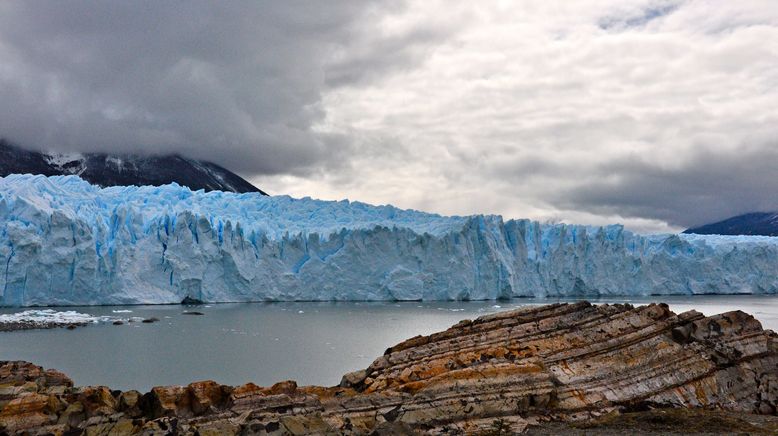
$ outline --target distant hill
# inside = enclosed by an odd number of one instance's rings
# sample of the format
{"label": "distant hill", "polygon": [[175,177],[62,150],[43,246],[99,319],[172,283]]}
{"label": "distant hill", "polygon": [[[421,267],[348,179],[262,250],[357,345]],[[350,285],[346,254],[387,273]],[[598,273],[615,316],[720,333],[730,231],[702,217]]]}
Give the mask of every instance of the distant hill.
{"label": "distant hill", "polygon": [[706,234],[737,235],[749,235],[778,236],[778,212],[754,212],[733,217],[722,221],[688,229],[683,233]]}
{"label": "distant hill", "polygon": [[239,193],[256,192],[268,195],[238,175],[214,163],[185,158],[178,155],[152,156],[128,155],[112,155],[96,153],[45,153],[26,150],[16,146],[5,140],[0,139],[0,176],[16,173],[42,174],[47,176],[56,175],[77,175],[89,182],[101,186],[154,185],[162,185],[174,182],[194,190],[202,189],[206,191],[220,190]]}

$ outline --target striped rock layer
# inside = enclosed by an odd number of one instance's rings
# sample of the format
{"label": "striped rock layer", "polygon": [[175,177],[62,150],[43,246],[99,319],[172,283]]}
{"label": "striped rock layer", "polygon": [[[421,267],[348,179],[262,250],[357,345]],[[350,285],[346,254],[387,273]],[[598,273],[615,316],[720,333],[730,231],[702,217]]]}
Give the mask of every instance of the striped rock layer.
{"label": "striped rock layer", "polygon": [[298,387],[292,380],[263,388],[250,383],[236,388],[207,381],[180,386],[154,388],[150,393],[112,391],[105,387],[75,387],[63,374],[22,362],[0,362],[0,432],[38,434],[477,434],[494,434],[496,429],[518,432],[548,420],[584,420],[605,414],[654,408],[704,408],[773,415],[778,411],[778,336],[748,314],[738,311],[707,317],[695,311],[675,315],[664,303],[637,307],[629,305],[595,305],[584,302],[533,307],[466,320],[440,333],[414,337],[389,349],[366,369],[345,375],[339,387]]}

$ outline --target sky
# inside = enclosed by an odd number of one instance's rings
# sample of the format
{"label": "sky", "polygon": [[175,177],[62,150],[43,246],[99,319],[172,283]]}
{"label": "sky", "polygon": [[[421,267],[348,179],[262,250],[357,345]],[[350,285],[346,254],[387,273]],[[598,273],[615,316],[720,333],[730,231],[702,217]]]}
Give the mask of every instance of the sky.
{"label": "sky", "polygon": [[0,135],[24,147],[64,152],[174,153],[215,162],[238,173],[271,194],[339,200],[344,198],[447,214],[500,214],[506,217],[599,225],[619,222],[639,232],[675,231],[746,212],[778,209],[778,3],[774,0],[695,0],[349,1],[207,1],[0,1]]}

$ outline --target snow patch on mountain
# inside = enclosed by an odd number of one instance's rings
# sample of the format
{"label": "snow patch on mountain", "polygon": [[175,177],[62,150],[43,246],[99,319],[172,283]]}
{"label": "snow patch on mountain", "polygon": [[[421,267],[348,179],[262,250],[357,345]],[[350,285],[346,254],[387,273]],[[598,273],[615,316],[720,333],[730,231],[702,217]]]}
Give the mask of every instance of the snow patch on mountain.
{"label": "snow patch on mountain", "polygon": [[62,169],[70,164],[77,164],[82,163],[85,159],[85,155],[78,153],[54,153],[50,154],[41,154],[46,162],[58,168]]}
{"label": "snow patch on mountain", "polygon": [[65,174],[81,175],[87,168],[86,163],[86,158],[83,154],[77,153],[56,153],[48,154],[42,153],[41,155],[44,161],[59,171]]}
{"label": "snow patch on mountain", "polygon": [[199,161],[176,155],[109,155],[97,153],[47,153],[23,149],[13,145],[0,138],[0,177],[12,174],[37,174],[49,176],[60,175],[77,175],[91,183],[101,186],[156,185],[163,185],[175,182],[194,190],[203,189],[207,191],[216,190],[236,192],[263,192],[236,174],[211,162]]}

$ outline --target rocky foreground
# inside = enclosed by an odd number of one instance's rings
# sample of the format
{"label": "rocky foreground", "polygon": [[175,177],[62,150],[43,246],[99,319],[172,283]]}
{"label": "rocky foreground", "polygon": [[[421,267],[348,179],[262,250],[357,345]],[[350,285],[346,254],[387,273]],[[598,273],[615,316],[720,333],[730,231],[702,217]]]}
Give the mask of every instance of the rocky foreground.
{"label": "rocky foreground", "polygon": [[[147,393],[113,391],[106,387],[77,387],[64,374],[23,362],[0,362],[0,433],[65,434],[508,434],[526,431],[544,435],[613,424],[616,435],[648,416],[651,423],[706,423],[705,418],[731,426],[721,431],[778,431],[778,336],[749,315],[739,311],[708,317],[694,311],[676,315],[663,304],[635,307],[628,305],[593,305],[583,302],[532,307],[463,321],[447,330],[428,336],[418,336],[390,348],[366,369],[345,375],[339,387],[298,386],[290,380],[266,388],[251,384],[235,387],[205,381],[183,386],[158,387]],[[738,422],[737,416],[760,418]]]}

